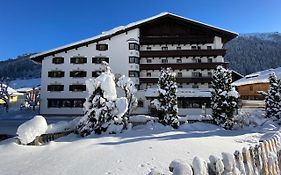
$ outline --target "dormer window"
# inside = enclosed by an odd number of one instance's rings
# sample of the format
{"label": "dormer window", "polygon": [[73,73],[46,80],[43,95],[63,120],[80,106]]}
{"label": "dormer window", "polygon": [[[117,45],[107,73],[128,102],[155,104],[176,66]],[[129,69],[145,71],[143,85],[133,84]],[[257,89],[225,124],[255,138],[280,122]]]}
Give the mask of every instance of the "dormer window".
{"label": "dormer window", "polygon": [[97,44],[96,46],[96,50],[100,51],[104,51],[108,50],[108,44]]}
{"label": "dormer window", "polygon": [[78,56],[76,57],[72,57],[70,61],[72,64],[83,64],[87,63],[87,58],[86,57],[82,57]]}
{"label": "dormer window", "polygon": [[55,57],[52,59],[52,63],[55,64],[63,64],[64,62],[64,58],[62,57]]}

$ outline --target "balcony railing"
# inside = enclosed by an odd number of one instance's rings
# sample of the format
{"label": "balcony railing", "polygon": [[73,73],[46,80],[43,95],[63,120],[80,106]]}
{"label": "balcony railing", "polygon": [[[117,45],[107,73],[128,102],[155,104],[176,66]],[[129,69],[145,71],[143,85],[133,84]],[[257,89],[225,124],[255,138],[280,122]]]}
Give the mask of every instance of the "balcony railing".
{"label": "balcony railing", "polygon": [[[180,78],[176,78],[177,83],[207,83],[212,81],[212,77],[184,77]],[[156,83],[158,82],[158,78],[152,78],[148,77],[146,78],[140,78],[140,83]]]}
{"label": "balcony railing", "polygon": [[183,37],[185,36],[147,36],[145,37],[141,37],[140,40],[140,44],[143,45],[160,44],[200,44],[213,43],[214,39],[213,37],[199,36]]}
{"label": "balcony railing", "polygon": [[161,70],[161,68],[165,68],[170,67],[173,69],[215,69],[218,65],[222,65],[223,67],[227,67],[228,63],[224,62],[214,62],[210,63],[174,63],[168,64],[170,63],[164,64],[160,64],[162,63],[156,64],[140,64],[140,70]]}
{"label": "balcony railing", "polygon": [[226,52],[226,50],[224,49],[214,49],[210,50],[204,49],[200,49],[202,50],[160,50],[154,51],[156,50],[146,51],[140,51],[140,57],[180,57],[197,56],[224,56]]}

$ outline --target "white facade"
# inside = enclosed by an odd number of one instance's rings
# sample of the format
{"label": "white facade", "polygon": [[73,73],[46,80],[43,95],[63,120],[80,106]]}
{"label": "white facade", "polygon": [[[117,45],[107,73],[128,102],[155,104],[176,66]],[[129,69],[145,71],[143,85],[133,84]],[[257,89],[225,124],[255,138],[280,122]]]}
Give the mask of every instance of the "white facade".
{"label": "white facade", "polygon": [[[203,56],[205,54],[198,56],[175,56],[171,57],[167,56],[156,57],[142,56],[140,53],[150,51],[184,51],[195,50],[202,51],[223,50],[223,38],[220,36],[213,36],[209,42],[202,44],[198,43],[194,44],[187,43],[183,44],[142,44],[140,40],[142,39],[141,28],[137,26],[148,21],[167,16],[189,20],[172,14],[161,14],[154,17],[138,22],[130,24],[124,27],[119,27],[95,37],[90,38],[85,40],[44,52],[33,56],[34,60],[42,63],[41,88],[41,94],[40,113],[54,115],[83,115],[83,109],[80,103],[75,107],[77,100],[84,99],[87,95],[87,91],[70,91],[70,85],[84,85],[86,79],[93,78],[92,72],[99,70],[100,64],[93,63],[92,59],[98,57],[105,57],[109,59],[109,64],[117,78],[122,75],[128,76],[133,80],[140,90],[137,95],[142,104],[134,113],[149,113],[150,101],[145,96],[147,88],[157,88],[157,82],[145,82],[149,79],[157,79],[160,73],[160,69],[145,69],[140,67],[151,64],[152,66],[157,65],[158,67],[164,64],[174,64],[173,70],[177,75],[178,78],[199,78],[209,78],[213,75],[214,68],[189,68],[193,63],[200,67],[200,65],[225,63],[222,55]],[[177,84],[181,88],[209,89],[210,83],[206,82],[181,82]],[[88,60],[82,64],[71,63],[72,57],[84,57]],[[71,71],[86,71],[86,77],[71,77]],[[60,71],[64,72],[63,77],[51,77],[48,73],[53,71]],[[236,34],[204,24],[198,23],[211,30],[219,30],[223,32],[227,32],[234,36]],[[63,85],[63,89],[56,91],[48,89],[49,85]],[[62,57],[65,61],[61,64],[57,64],[53,63],[53,59],[57,57]],[[106,44],[108,48],[102,51],[97,50],[97,45]],[[178,109],[181,115],[191,111],[187,108]],[[129,48],[129,43],[135,43],[140,48],[136,49]],[[130,61],[130,57],[135,57],[138,61],[134,62]],[[177,68],[177,65],[184,65],[184,68]],[[203,112],[200,108],[192,111]],[[68,104],[68,100],[72,100],[72,106]],[[58,105],[51,104],[56,102]]]}
{"label": "white facade", "polygon": [[[106,40],[98,42],[100,44],[108,44],[108,50],[104,51],[100,51],[96,50],[96,43],[91,44],[75,49],[70,50],[66,52],[62,52],[45,58],[42,61],[41,89],[41,94],[40,113],[43,114],[83,114],[83,108],[48,108],[48,99],[67,98],[84,98],[88,95],[86,91],[82,92],[75,92],[69,91],[69,85],[76,84],[85,84],[86,79],[92,78],[92,71],[98,71],[100,65],[92,63],[92,58],[99,56],[104,56],[109,58],[109,63],[114,73],[128,76],[128,70],[135,70],[139,71],[139,66],[136,64],[129,64],[129,56],[139,56],[139,51],[133,50],[129,50],[128,42],[138,42],[139,30],[135,29],[119,35],[118,35]],[[70,58],[74,56],[83,56],[87,58],[87,64],[74,64],[70,63]],[[70,77],[70,71],[74,70],[83,70],[87,72],[87,76],[84,78],[74,78]],[[58,78],[52,78],[48,77],[48,72],[55,70],[64,71],[65,73],[64,77]],[[52,84],[64,85],[64,90],[59,92],[53,91],[51,92],[47,90],[47,86]],[[54,64],[51,59],[55,57],[64,57],[64,64]],[[134,78],[135,84],[139,84],[138,79]],[[133,39],[136,41],[131,41]]]}

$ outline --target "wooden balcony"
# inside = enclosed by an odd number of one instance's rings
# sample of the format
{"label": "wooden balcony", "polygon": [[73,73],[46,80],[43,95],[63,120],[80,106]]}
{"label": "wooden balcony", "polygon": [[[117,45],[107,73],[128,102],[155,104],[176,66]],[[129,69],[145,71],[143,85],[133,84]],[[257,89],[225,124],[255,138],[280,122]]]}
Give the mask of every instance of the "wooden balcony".
{"label": "wooden balcony", "polygon": [[164,64],[140,64],[140,70],[161,70],[161,68],[165,68],[170,67],[174,70],[178,69],[182,69],[186,70],[191,69],[217,69],[215,68],[219,65],[222,65],[223,67],[227,67],[228,63],[224,62],[214,62],[210,63],[174,63],[168,64],[170,63]]}
{"label": "wooden balcony", "polygon": [[166,50],[148,51],[140,51],[140,57],[181,57],[198,56],[224,56],[226,52],[226,50],[224,49],[213,49],[211,50],[203,49],[201,50]]}
{"label": "wooden balcony", "polygon": [[190,37],[182,36],[143,36],[145,37],[140,37],[140,44],[143,45],[163,44],[200,44],[213,43],[214,39],[214,37],[204,36],[188,36]]}
{"label": "wooden balcony", "polygon": [[[184,77],[180,78],[176,78],[177,83],[207,83],[212,81],[212,77]],[[158,78],[153,78],[147,77],[145,78],[140,78],[140,83],[156,83],[158,82]]]}

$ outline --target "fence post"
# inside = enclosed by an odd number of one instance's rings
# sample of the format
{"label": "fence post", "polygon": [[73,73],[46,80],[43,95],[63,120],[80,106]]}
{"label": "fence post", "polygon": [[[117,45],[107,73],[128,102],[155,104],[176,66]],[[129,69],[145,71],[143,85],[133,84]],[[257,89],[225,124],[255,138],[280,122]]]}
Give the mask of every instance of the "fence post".
{"label": "fence post", "polygon": [[243,162],[245,167],[245,171],[247,175],[252,175],[254,171],[253,170],[252,164],[250,156],[250,154],[247,148],[244,147],[242,150]]}
{"label": "fence post", "polygon": [[249,150],[251,162],[252,164],[254,174],[259,174],[258,170],[256,165],[257,165],[255,157],[254,147],[252,146],[250,146]]}
{"label": "fence post", "polygon": [[268,169],[268,165],[266,153],[265,148],[265,143],[263,142],[264,143],[260,143],[261,151],[261,159],[263,163],[262,169],[262,173],[261,174],[265,175],[269,175]]}
{"label": "fence post", "polygon": [[261,159],[261,149],[259,145],[255,145],[254,150],[255,157],[254,157],[257,170],[257,171],[260,175],[262,172],[262,167],[263,163]]}
{"label": "fence post", "polygon": [[246,174],[245,169],[243,162],[243,158],[241,152],[237,150],[234,152],[234,156],[236,164],[237,169],[240,169],[238,170],[242,173],[241,174],[245,175]]}

